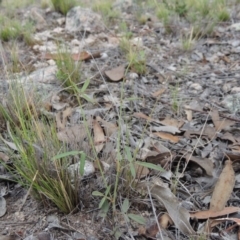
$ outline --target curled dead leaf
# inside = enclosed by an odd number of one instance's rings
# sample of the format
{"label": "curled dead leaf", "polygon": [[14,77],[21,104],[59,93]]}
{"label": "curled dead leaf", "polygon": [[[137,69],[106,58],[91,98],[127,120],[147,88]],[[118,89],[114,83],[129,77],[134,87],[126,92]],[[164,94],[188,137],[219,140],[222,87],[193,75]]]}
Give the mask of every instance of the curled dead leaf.
{"label": "curled dead leaf", "polygon": [[173,225],[173,222],[169,215],[166,213],[164,213],[161,217],[160,215],[159,222],[160,226],[165,229],[170,225]]}
{"label": "curled dead leaf", "polygon": [[153,93],[152,94],[153,97],[156,98],[157,98],[163,94],[166,90],[167,89],[163,88]]}
{"label": "curled dead leaf", "polygon": [[153,133],[153,134],[165,140],[169,140],[171,142],[176,143],[178,142],[180,138],[177,136],[175,136],[169,133],[161,132],[157,132]]}
{"label": "curled dead leaf", "polygon": [[105,140],[105,136],[102,128],[96,119],[95,121],[94,119],[93,124],[94,139],[94,143],[96,151],[98,154],[101,151],[104,145]]}
{"label": "curled dead leaf", "polygon": [[136,112],[132,115],[137,118],[141,118],[146,120],[150,122],[155,122],[159,123],[159,121],[152,118],[141,112]]}

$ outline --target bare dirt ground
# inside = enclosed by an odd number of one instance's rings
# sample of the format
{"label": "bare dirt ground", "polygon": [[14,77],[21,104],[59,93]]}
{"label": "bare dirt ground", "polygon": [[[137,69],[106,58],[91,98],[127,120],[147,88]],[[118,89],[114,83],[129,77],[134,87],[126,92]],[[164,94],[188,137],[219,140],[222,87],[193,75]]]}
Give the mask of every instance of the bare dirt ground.
{"label": "bare dirt ground", "polygon": [[[55,207],[48,203],[35,200],[27,190],[7,178],[6,169],[2,166],[0,170],[0,184],[2,196],[6,201],[6,212],[0,219],[0,239],[77,239],[82,240],[115,239],[117,231],[121,233],[121,239],[239,239],[240,171],[239,165],[240,155],[240,34],[240,5],[232,5],[230,9],[230,21],[218,23],[210,34],[205,34],[198,39],[191,38],[191,28],[187,22],[182,19],[172,18],[168,29],[158,20],[151,8],[141,8],[133,1],[132,5],[123,8],[121,17],[116,17],[106,22],[102,21],[92,21],[88,31],[77,31],[66,30],[66,20],[64,16],[49,8],[43,9],[35,3],[14,12],[20,22],[30,18],[34,20],[36,26],[35,41],[32,45],[27,45],[20,39],[14,40],[14,44],[18,46],[19,66],[20,71],[28,75],[38,70],[54,66],[55,58],[53,54],[56,41],[64,41],[74,54],[91,53],[82,59],[81,69],[83,82],[88,78],[92,79],[86,93],[95,99],[95,103],[84,102],[82,107],[88,116],[101,117],[102,124],[117,123],[119,112],[122,108],[122,144],[128,145],[131,149],[139,149],[138,160],[160,166],[166,170],[161,172],[145,167],[146,172],[139,175],[140,185],[130,194],[119,187],[118,208],[114,214],[109,213],[104,219],[99,214],[99,198],[91,195],[92,191],[103,189],[98,171],[83,179],[79,206],[71,214],[63,214]],[[34,81],[54,96],[59,96],[57,102],[51,98],[47,100],[51,107],[50,112],[65,111],[67,106],[75,110],[79,107],[68,93],[63,92],[56,94],[62,86],[56,78],[40,80],[38,72]],[[131,43],[137,51],[143,52],[146,63],[144,72],[140,74],[132,66],[126,74],[122,69],[126,69],[129,63],[120,44],[123,35],[131,32]],[[6,96],[5,84],[12,79],[5,70],[12,66],[11,52],[13,41],[0,41],[2,59],[0,63],[2,99]],[[112,134],[99,153],[99,159],[113,168],[116,154],[112,152],[116,143]],[[124,198],[129,199],[131,206],[127,213],[141,214],[147,221],[146,225],[127,219],[120,209]],[[136,15],[139,11],[148,19],[142,24],[136,20]],[[124,34],[121,28],[122,22],[126,23],[127,29]],[[116,176],[114,170],[107,176]],[[3,212],[5,203],[0,203]],[[1,8],[1,14],[6,9]]]}

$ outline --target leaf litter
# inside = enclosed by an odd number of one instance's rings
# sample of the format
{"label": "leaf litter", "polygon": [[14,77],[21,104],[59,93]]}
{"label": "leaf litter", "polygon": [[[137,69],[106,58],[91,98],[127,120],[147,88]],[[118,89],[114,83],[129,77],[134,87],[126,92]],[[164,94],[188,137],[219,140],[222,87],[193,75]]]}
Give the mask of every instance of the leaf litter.
{"label": "leaf litter", "polygon": [[[94,104],[83,100],[79,109],[72,100],[74,96],[63,97],[59,92],[46,103],[45,113],[51,114],[56,122],[58,140],[67,145],[70,151],[84,151],[88,157],[85,164],[91,168],[90,174],[83,174],[82,183],[82,195],[86,196],[80,207],[84,213],[80,220],[89,226],[94,228],[92,232],[101,239],[110,239],[117,228],[121,229],[121,239],[137,239],[156,238],[162,230],[171,239],[188,239],[201,233],[201,225],[206,225],[206,232],[211,239],[223,239],[215,233],[227,231],[226,224],[232,221],[239,225],[239,204],[240,200],[239,185],[240,132],[239,101],[237,97],[233,100],[227,97],[237,91],[239,71],[239,60],[234,38],[233,43],[226,41],[239,36],[231,22],[216,27],[212,36],[203,43],[199,42],[190,54],[181,50],[179,46],[180,29],[188,29],[186,22],[172,22],[171,27],[174,34],[168,35],[158,20],[149,18],[145,26],[151,34],[144,35],[140,30],[142,26],[132,20],[134,13],[127,20],[130,29],[138,29],[133,31],[134,36],[129,44],[140,51],[144,49],[149,62],[145,74],[138,74],[136,66],[126,70],[126,59],[122,58],[123,53],[119,49],[119,38],[108,31],[94,36],[94,41],[90,41],[91,36],[85,38],[91,42],[84,50],[71,53],[72,60],[82,61],[84,79],[92,79],[88,90],[95,99]],[[118,203],[124,197],[129,203],[124,212],[125,220],[121,220],[121,208],[117,207],[114,218],[107,214],[100,227],[96,221],[90,224],[85,219],[95,219],[95,215],[86,213],[98,208],[98,199],[90,195],[94,190],[103,195],[105,201],[109,196],[104,196],[106,187],[101,173],[103,169],[108,186],[113,186],[117,172],[119,153],[132,160],[123,170],[127,171],[129,167],[135,177],[128,184],[131,188],[136,185],[137,194],[124,187],[125,180],[122,175],[118,191]],[[62,231],[73,231],[78,228],[79,216],[73,215],[62,217],[61,222],[66,221],[74,226],[61,227],[62,223],[50,226],[49,231],[59,228],[56,236],[62,236]],[[44,61],[56,60],[58,54],[46,52],[42,55],[40,51],[36,54],[30,50],[30,54],[36,62],[40,58]],[[12,151],[18,151],[17,147],[2,129],[1,142]],[[14,204],[1,196],[1,219],[6,220],[6,204]],[[12,160],[9,154],[2,148],[0,157],[7,163]],[[138,220],[143,216],[148,220],[152,219],[152,225]],[[103,232],[104,225],[111,230],[111,235]],[[73,174],[78,170],[79,165],[72,164]],[[233,229],[229,234],[233,237],[237,234]],[[22,209],[31,212],[26,204]],[[48,213],[40,213],[44,220]],[[161,44],[161,55],[157,49]],[[0,184],[5,186],[7,178]],[[43,226],[38,225],[39,230],[44,230]],[[27,218],[34,219],[29,213]],[[128,148],[128,154],[122,154]],[[154,207],[150,207],[150,198]],[[101,48],[101,52],[95,50]]]}

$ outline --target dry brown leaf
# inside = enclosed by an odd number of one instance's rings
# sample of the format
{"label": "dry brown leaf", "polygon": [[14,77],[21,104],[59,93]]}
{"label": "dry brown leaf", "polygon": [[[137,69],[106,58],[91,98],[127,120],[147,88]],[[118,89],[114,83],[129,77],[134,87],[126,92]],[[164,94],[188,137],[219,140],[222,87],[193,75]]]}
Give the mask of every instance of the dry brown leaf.
{"label": "dry brown leaf", "polygon": [[63,130],[58,132],[57,135],[59,140],[69,144],[76,144],[80,142],[84,141],[84,140],[87,136],[87,132],[84,125],[78,124],[80,125],[76,125],[69,127],[68,127]]}
{"label": "dry brown leaf", "polygon": [[4,161],[5,162],[7,162],[9,159],[9,155],[8,157],[5,153],[1,152],[0,153],[0,159]]}
{"label": "dry brown leaf", "polygon": [[16,235],[7,235],[9,236],[4,235],[0,235],[0,240],[20,240],[21,238]]}
{"label": "dry brown leaf", "polygon": [[117,67],[107,71],[105,71],[106,76],[111,80],[114,81],[119,81],[123,79],[125,72],[125,65],[121,65]]}
{"label": "dry brown leaf", "polygon": [[153,97],[156,98],[157,98],[163,94],[166,90],[167,89],[163,88],[153,93],[152,94]]}
{"label": "dry brown leaf", "polygon": [[179,120],[178,120],[168,117],[167,117],[163,120],[159,122],[165,126],[174,126],[178,128],[181,128],[183,126],[184,122],[185,121]]}
{"label": "dry brown leaf", "polygon": [[225,153],[227,157],[233,161],[238,160],[240,159],[240,152],[234,152],[225,150],[224,153],[224,155]]}
{"label": "dry brown leaf", "polygon": [[136,178],[140,179],[141,178],[146,177],[149,173],[149,169],[147,167],[141,166],[137,164],[134,164],[134,165],[136,172]]}
{"label": "dry brown leaf", "polygon": [[189,122],[192,121],[192,110],[187,108],[191,108],[189,106],[185,106],[185,109],[184,109],[187,116],[187,119]]}
{"label": "dry brown leaf", "polygon": [[165,229],[166,229],[170,226],[168,225],[173,225],[173,222],[169,215],[170,214],[164,213],[161,217],[160,215],[159,222],[160,226]]}
{"label": "dry brown leaf", "polygon": [[108,122],[104,120],[99,116],[97,116],[96,119],[97,121],[101,122],[104,129],[104,131],[106,135],[107,136],[109,137],[118,130],[118,128],[116,124],[109,122]]}
{"label": "dry brown leaf", "polygon": [[191,218],[202,219],[214,218],[217,217],[230,214],[240,211],[240,208],[238,207],[228,207],[224,208],[224,209],[220,211],[216,211],[210,210],[194,212],[190,213],[191,217]]}
{"label": "dry brown leaf", "polygon": [[95,121],[94,119],[93,124],[94,139],[94,143],[96,151],[98,154],[101,151],[104,145],[105,140],[105,136],[102,128],[96,119]]}
{"label": "dry brown leaf", "polygon": [[215,135],[216,137],[216,132],[215,128],[214,128],[210,126],[206,125],[204,128],[203,132],[202,129],[198,130],[199,131],[186,130],[186,133],[185,131],[184,136],[187,138],[191,138],[191,135],[201,135],[206,136],[210,139],[214,139]]}
{"label": "dry brown leaf", "polygon": [[[143,235],[147,237],[152,239],[153,238],[155,239],[157,234],[159,233],[159,228],[157,223],[155,221],[154,223],[146,228],[146,227],[141,228],[140,227],[138,232],[141,233],[138,235]],[[173,225],[173,222],[167,213],[165,213],[159,217],[158,219],[159,225],[162,227],[160,228],[166,229],[169,225]]]}
{"label": "dry brown leaf", "polygon": [[227,132],[225,133],[221,136],[220,137],[221,139],[231,141],[232,143],[236,143],[236,139],[235,138],[231,133]]}
{"label": "dry brown leaf", "polygon": [[195,163],[199,166],[204,170],[205,170],[205,171],[208,176],[212,176],[213,168],[213,164],[211,160],[207,158],[201,158],[193,156],[190,154],[185,154],[184,152],[184,158],[188,161],[190,161]]}
{"label": "dry brown leaf", "polygon": [[79,53],[73,54],[72,55],[72,59],[76,61],[80,61],[87,60],[95,58],[97,58],[101,57],[101,53],[99,52],[94,53],[90,53],[86,51],[84,51]]}
{"label": "dry brown leaf", "polygon": [[172,160],[172,156],[170,152],[158,153],[159,152],[150,151],[147,155],[145,161],[151,163],[155,164],[156,165],[160,164],[164,169],[168,169],[169,166]]}
{"label": "dry brown leaf", "polygon": [[177,136],[175,136],[169,133],[161,132],[157,132],[153,133],[153,134],[165,140],[169,140],[171,142],[176,143],[178,142],[180,138]]}
{"label": "dry brown leaf", "polygon": [[[82,52],[73,54],[71,54],[72,59],[75,61],[79,61],[88,60],[94,58],[100,57],[101,55],[101,53],[99,52],[90,54],[89,52],[85,51]],[[45,53],[43,56],[44,59],[48,59],[48,60],[52,59],[56,60],[60,58],[64,57],[64,54],[59,54]]]}
{"label": "dry brown leaf", "polygon": [[62,112],[58,112],[56,115],[57,128],[61,131],[65,129],[66,124],[67,120],[68,117],[72,115],[72,108],[69,107],[67,108]]}
{"label": "dry brown leaf", "polygon": [[179,133],[181,132],[177,127],[173,126],[155,126],[151,127],[151,130],[155,132],[165,132],[173,134]]}
{"label": "dry brown leaf", "polygon": [[226,119],[220,120],[219,114],[217,110],[213,110],[210,114],[212,118],[216,131],[220,132],[222,130],[226,128],[228,128],[233,125],[235,124],[235,122],[228,119]]}
{"label": "dry brown leaf", "polygon": [[152,197],[156,199],[163,204],[172,220],[177,228],[182,232],[186,234],[194,234],[195,232],[191,226],[189,222],[190,216],[189,212],[184,208],[182,206],[170,189],[162,186],[157,185],[152,182],[142,182],[137,185],[140,192],[143,192],[148,193],[149,188],[152,195]]}
{"label": "dry brown leaf", "polygon": [[225,164],[225,166],[221,174],[220,175],[218,180],[215,186],[212,196],[210,204],[210,210],[215,211],[219,211],[223,210],[226,204],[226,203],[229,199],[233,190],[235,182],[235,173],[233,169],[231,161],[227,160]]}
{"label": "dry brown leaf", "polygon": [[161,123],[159,121],[152,118],[148,116],[141,112],[136,112],[132,115],[137,118],[141,118],[146,120],[150,122],[154,122]]}

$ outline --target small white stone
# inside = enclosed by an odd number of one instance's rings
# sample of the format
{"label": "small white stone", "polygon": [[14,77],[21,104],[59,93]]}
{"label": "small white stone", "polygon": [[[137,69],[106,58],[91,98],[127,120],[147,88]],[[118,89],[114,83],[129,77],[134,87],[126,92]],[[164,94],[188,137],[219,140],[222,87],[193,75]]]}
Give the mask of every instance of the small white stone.
{"label": "small white stone", "polygon": [[74,39],[71,41],[71,45],[79,46],[80,45],[80,41],[76,39]]}
{"label": "small white stone", "polygon": [[56,62],[53,60],[51,59],[47,61],[50,66],[52,66],[56,65]]}
{"label": "small white stone", "polygon": [[223,92],[226,93],[230,91],[232,87],[231,83],[225,83],[222,88]]}
{"label": "small white stone", "polygon": [[57,22],[59,25],[63,25],[65,22],[65,18],[59,18],[58,20],[57,18]]}
{"label": "small white stone", "polygon": [[59,27],[56,28],[52,30],[54,31],[52,32],[57,33],[61,33],[65,30],[63,28]]}
{"label": "small white stone", "polygon": [[137,73],[133,72],[129,73],[129,79],[134,80],[138,78],[139,77]]}
{"label": "small white stone", "polygon": [[149,82],[147,78],[146,77],[142,77],[142,81],[145,83],[148,83]]}
{"label": "small white stone", "polygon": [[107,59],[108,58],[108,54],[105,52],[103,53],[101,53],[101,59]]}
{"label": "small white stone", "polygon": [[239,93],[240,91],[240,87],[233,87],[231,91],[231,93]]}
{"label": "small white stone", "polygon": [[138,37],[137,37],[135,38],[134,38],[131,40],[130,41],[131,44],[136,47],[139,48],[143,47],[143,42],[142,38]]}
{"label": "small white stone", "polygon": [[[77,164],[73,164],[68,167],[67,170],[69,174],[71,181],[72,182],[74,182],[74,180],[77,172],[79,175],[80,167],[80,163],[75,163]],[[87,176],[95,172],[95,168],[92,162],[91,162],[87,160],[85,162],[84,168],[84,172],[83,176]]]}
{"label": "small white stone", "polygon": [[190,85],[190,89],[195,89],[193,90],[201,91],[202,90],[202,86],[198,83],[194,83]]}

